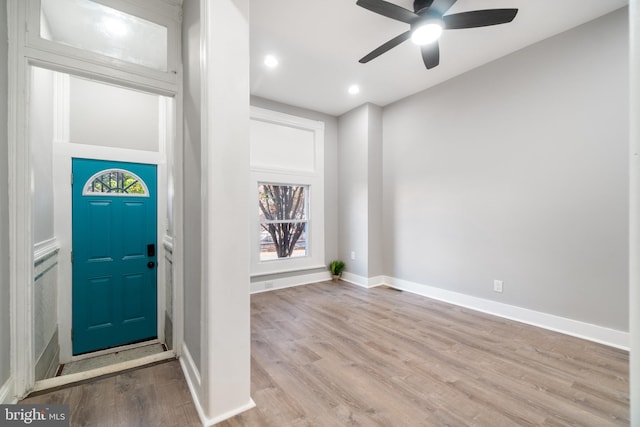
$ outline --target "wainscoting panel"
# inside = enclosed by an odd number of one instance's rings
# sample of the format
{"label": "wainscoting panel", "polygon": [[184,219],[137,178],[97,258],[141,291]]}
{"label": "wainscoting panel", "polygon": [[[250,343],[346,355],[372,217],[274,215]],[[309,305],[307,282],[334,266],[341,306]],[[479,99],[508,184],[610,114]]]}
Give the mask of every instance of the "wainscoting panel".
{"label": "wainscoting panel", "polygon": [[57,367],[59,353],[57,308],[58,290],[58,259],[59,247],[55,238],[34,245],[34,281],[33,285],[34,311],[34,359],[36,363],[35,370],[36,380],[47,378],[53,372],[53,376]]}

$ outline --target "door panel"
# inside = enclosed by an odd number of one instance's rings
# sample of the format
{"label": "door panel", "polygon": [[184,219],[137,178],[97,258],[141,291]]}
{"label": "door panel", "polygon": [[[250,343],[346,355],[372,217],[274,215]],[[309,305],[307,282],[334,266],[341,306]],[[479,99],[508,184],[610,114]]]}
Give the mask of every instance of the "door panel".
{"label": "door panel", "polygon": [[[155,253],[149,254],[148,245],[156,245],[157,221],[156,166],[149,165],[82,159],[72,159],[72,166],[74,179],[72,204],[73,288],[72,296],[73,350],[74,355],[149,339],[157,337],[157,278]],[[138,179],[143,185],[135,185]]]}

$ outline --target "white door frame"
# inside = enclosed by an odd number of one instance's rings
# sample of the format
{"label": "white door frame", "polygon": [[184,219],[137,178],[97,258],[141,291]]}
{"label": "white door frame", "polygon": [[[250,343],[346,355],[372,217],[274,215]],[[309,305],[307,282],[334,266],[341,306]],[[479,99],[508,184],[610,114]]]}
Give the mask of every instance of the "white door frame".
{"label": "white door frame", "polygon": [[[24,396],[34,385],[33,279],[34,281],[31,191],[31,168],[28,115],[28,102],[30,86],[30,66],[37,66],[162,95],[175,98],[175,144],[172,148],[175,189],[173,206],[174,216],[173,256],[174,314],[174,343],[178,355],[182,345],[182,285],[182,211],[183,201],[181,188],[183,180],[182,158],[182,67],[178,64],[180,40],[174,40],[171,44],[175,49],[171,53],[177,58],[174,82],[160,80],[123,70],[108,61],[85,60],[81,54],[70,55],[54,46],[36,46],[29,43],[29,31],[32,39],[35,28],[28,25],[34,10],[39,10],[39,0],[7,0],[7,7],[9,48],[8,69],[8,113],[9,239],[11,257],[9,266],[11,305],[10,313],[11,329],[11,374],[14,380],[14,395],[19,398]],[[168,0],[164,3],[141,0],[127,0],[138,7],[145,7],[149,14],[156,17],[159,9],[165,16],[171,15],[175,25],[179,26],[180,8]],[[165,240],[163,235],[158,242]]]}

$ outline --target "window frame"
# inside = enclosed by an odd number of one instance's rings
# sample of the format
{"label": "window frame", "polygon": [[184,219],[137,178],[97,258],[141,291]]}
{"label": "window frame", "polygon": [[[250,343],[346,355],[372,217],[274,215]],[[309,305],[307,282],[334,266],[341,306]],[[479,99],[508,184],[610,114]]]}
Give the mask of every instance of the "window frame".
{"label": "window frame", "polygon": [[105,67],[136,75],[144,79],[149,79],[154,82],[149,84],[156,87],[158,81],[167,83],[169,88],[178,83],[178,55],[181,39],[179,21],[180,12],[179,8],[163,1],[158,1],[155,10],[150,9],[148,3],[138,0],[90,0],[100,4],[148,21],[167,28],[167,70],[165,71],[148,67],[86,50],[45,39],[41,37],[41,0],[28,0],[28,31],[26,41],[27,47],[40,51],[43,55],[51,54],[63,56],[71,60],[76,60],[90,63],[98,67]]}
{"label": "window frame", "polygon": [[[251,277],[321,268],[325,268],[324,203],[324,123],[295,116],[252,106],[250,112],[250,119],[313,132],[313,171],[290,170],[280,168],[250,165],[250,205],[251,255]],[[305,203],[307,207],[307,227],[305,231],[307,242],[307,256],[284,258],[260,261],[260,218],[256,213],[258,190],[259,183],[305,186],[307,191]]]}
{"label": "window frame", "polygon": [[[262,227],[264,224],[293,223],[305,223],[305,229],[304,233],[306,241],[304,257],[310,256],[310,248],[308,235],[310,220],[310,211],[309,206],[310,194],[310,190],[308,185],[292,183],[278,183],[261,181],[257,183],[258,185],[258,195],[260,185],[273,185],[291,187],[302,187],[304,195],[304,219],[267,220],[263,221],[258,220],[259,233],[262,234]],[[262,239],[259,239],[259,249],[260,257],[259,262],[273,262],[285,259],[285,258],[268,259],[263,260],[261,254]],[[291,256],[286,259],[300,258],[301,256],[295,257]],[[260,213],[257,214],[260,218]]]}

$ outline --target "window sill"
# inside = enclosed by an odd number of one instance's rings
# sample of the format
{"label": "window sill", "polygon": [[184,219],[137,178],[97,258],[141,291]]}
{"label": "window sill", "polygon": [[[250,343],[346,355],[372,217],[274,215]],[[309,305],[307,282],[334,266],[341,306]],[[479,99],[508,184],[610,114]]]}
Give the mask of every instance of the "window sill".
{"label": "window sill", "polygon": [[323,269],[328,269],[327,265],[317,265],[313,266],[296,268],[276,270],[267,272],[254,273],[250,275],[250,278],[254,278],[281,274],[298,272],[314,270]]}

